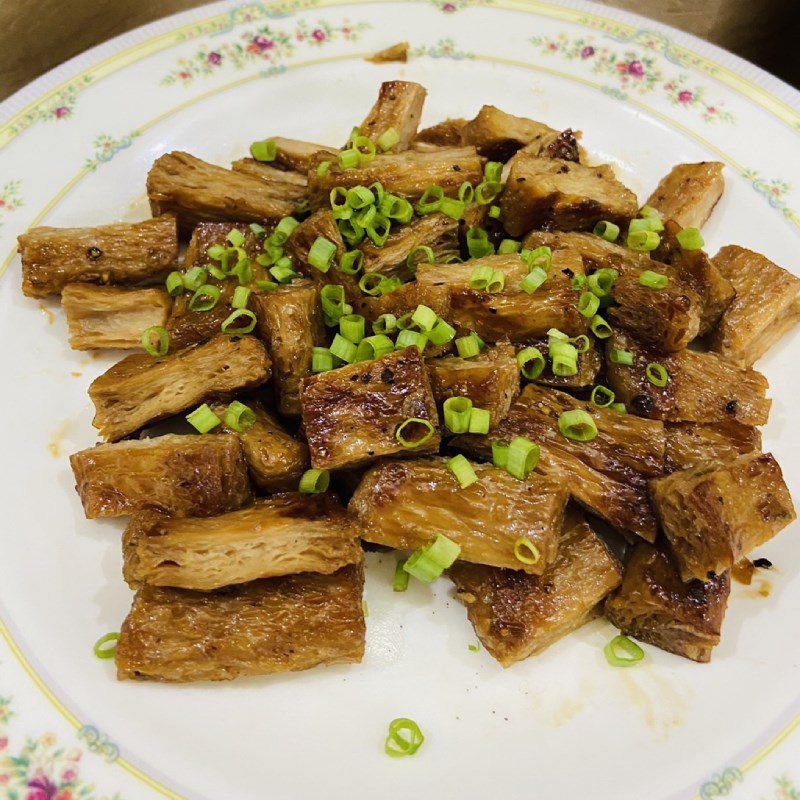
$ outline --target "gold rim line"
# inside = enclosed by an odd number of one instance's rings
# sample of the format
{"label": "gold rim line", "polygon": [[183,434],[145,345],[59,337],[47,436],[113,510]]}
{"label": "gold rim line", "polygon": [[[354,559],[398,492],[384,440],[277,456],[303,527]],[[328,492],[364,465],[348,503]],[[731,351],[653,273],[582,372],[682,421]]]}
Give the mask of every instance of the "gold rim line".
{"label": "gold rim line", "polygon": [[[153,36],[116,54],[108,56],[97,64],[63,81],[20,110],[0,128],[0,150],[18,134],[13,130],[24,118],[45,102],[57,96],[73,83],[90,77],[92,84],[141,58],[190,40],[185,34],[197,29],[197,37],[225,30],[224,24],[231,22],[231,14],[227,13],[205,18]],[[673,43],[675,50],[691,58],[695,67],[700,71],[730,87],[794,128],[800,127],[800,112],[758,84],[681,44]],[[605,27],[610,26],[631,36],[640,30],[631,24],[614,20],[589,12],[585,12],[534,0],[496,0],[490,7],[522,12],[561,20],[602,31]],[[353,0],[321,0],[299,12],[312,11],[317,8],[325,8],[353,4]],[[356,0],[356,5],[373,5],[397,2],[400,0]],[[281,7],[281,0],[261,4],[266,7]],[[426,0],[405,0],[422,4]]]}
{"label": "gold rim line", "polygon": [[[54,694],[36,671],[14,639],[4,621],[0,617],[0,635],[6,642],[13,655],[36,686],[66,721],[77,731],[83,727],[82,723],[58,697]],[[122,757],[118,757],[112,764],[122,768],[132,776],[170,800],[186,800],[182,796],[174,792],[146,774]]]}
{"label": "gold rim line", "polygon": [[[35,683],[60,713],[76,728],[80,727],[78,720],[53,694],[31,666],[0,618],[0,633],[8,642],[12,652]],[[256,73],[210,90],[196,97],[187,100],[138,127],[138,132],[146,131],[174,114],[207,98],[264,77],[262,73]],[[513,66],[532,71],[538,71],[583,84],[602,92],[602,85],[555,69],[509,59],[473,54],[467,61],[482,61]],[[702,137],[680,123],[634,99],[629,99],[625,101],[660,119],[670,126],[676,128],[727,160],[732,167],[744,175],[744,169],[738,162]],[[755,753],[741,768],[744,773],[752,769],[781,744],[800,724],[800,713],[774,738]],[[95,171],[85,166],[72,180],[57,193],[37,215],[28,227],[33,227],[85,177]],[[115,762],[131,774],[172,800],[185,800],[150,778],[128,762],[120,758]],[[285,71],[338,61],[363,58],[366,52],[357,52],[325,57],[285,65]],[[0,267],[0,279],[6,271],[17,252],[15,247]],[[800,219],[792,214],[792,221],[800,227]],[[381,2],[384,0],[370,0],[374,2]]]}

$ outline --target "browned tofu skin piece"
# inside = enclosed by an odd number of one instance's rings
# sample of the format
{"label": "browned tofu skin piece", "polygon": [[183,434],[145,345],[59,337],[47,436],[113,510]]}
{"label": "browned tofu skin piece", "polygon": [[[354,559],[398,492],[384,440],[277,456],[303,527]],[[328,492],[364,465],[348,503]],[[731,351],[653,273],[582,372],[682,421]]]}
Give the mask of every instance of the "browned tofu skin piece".
{"label": "browned tofu skin piece", "polygon": [[235,431],[224,424],[224,419],[227,403],[215,403],[210,406],[223,423],[212,431],[235,435],[241,443],[252,482],[260,489],[266,492],[290,491],[297,488],[301,477],[310,464],[307,446],[294,438],[282,428],[275,417],[265,410],[261,403],[245,397],[246,404],[255,413],[255,423],[243,431]]}
{"label": "browned tofu skin piece", "polygon": [[71,465],[86,517],[90,518],[119,516],[145,509],[151,509],[179,516],[209,516],[237,509],[250,499],[250,488],[247,476],[247,468],[239,441],[233,436],[166,435],[161,437],[98,445],[69,456]]}
{"label": "browned tofu skin piece", "polygon": [[681,228],[695,227],[700,228],[705,224],[724,190],[723,164],[719,162],[702,162],[677,165],[664,177],[646,203],[661,212],[665,219],[673,219]]}
{"label": "browned tofu skin piece", "polygon": [[730,589],[730,575],[726,572],[707,582],[693,580],[688,583],[682,581],[671,557],[664,551],[645,543],[639,543],[635,547],[625,570],[622,586],[605,601],[605,613],[608,619],[625,634],[669,652],[703,663],[708,662],[713,648],[718,644]]}
{"label": "browned tofu skin piece", "polygon": [[711,338],[711,349],[726,360],[739,366],[752,366],[785,331],[784,317],[790,316],[789,328],[798,321],[796,300],[800,291],[800,280],[762,255],[738,246],[726,246],[715,256],[714,263],[735,288],[736,296],[723,315]]}
{"label": "browned tofu skin piece", "polygon": [[398,153],[407,150],[416,134],[427,92],[425,88],[418,83],[395,80],[382,83],[377,100],[360,126],[361,134],[375,141],[390,128],[394,128],[400,137],[398,143],[391,148],[392,152]]}
{"label": "browned tofu skin piece", "polygon": [[542,158],[519,152],[510,162],[511,166],[505,189],[500,199],[501,219],[506,230],[511,236],[519,236],[534,228],[554,228],[567,231],[592,229],[597,222],[604,219],[623,224],[636,215],[638,208],[636,196],[615,178],[612,168],[607,165],[590,167],[571,161],[554,158]]}
{"label": "browned tofu skin piece", "polygon": [[761,434],[757,428],[741,424],[733,420],[723,420],[712,424],[680,423],[669,423],[665,424],[666,440],[665,468],[668,473],[683,470],[715,462],[735,460],[740,455],[761,450]]}
{"label": "browned tofu skin piece", "polygon": [[149,423],[165,418],[200,404],[207,398],[227,396],[234,392],[255,388],[269,379],[271,372],[270,360],[262,343],[251,336],[238,339],[221,334],[208,342],[155,359],[148,355],[130,355],[93,381],[88,390],[96,411],[93,424],[105,439],[115,441],[130,435]]}
{"label": "browned tofu skin piece", "polygon": [[[649,541],[654,541],[657,530],[656,519],[650,504],[647,488],[648,480],[663,473],[665,437],[662,423],[646,420],[582,402],[563,392],[528,384],[512,406],[508,415],[492,434],[484,436],[471,434],[455,437],[450,443],[455,447],[490,459],[492,441],[507,442],[520,435],[540,445],[541,455],[536,471],[568,486],[574,499],[615,526],[634,533]],[[592,416],[599,434],[589,442],[579,442],[563,437],[558,428],[559,414],[572,410],[584,410]]]}
{"label": "browned tofu skin piece", "polygon": [[576,231],[531,231],[524,240],[523,247],[534,249],[540,246],[549,246],[553,251],[567,249],[576,251],[580,254],[586,274],[601,268],[615,269],[622,274],[630,270],[662,270],[661,265],[654,264],[648,254],[634,251],[615,243],[609,242],[591,233]]}
{"label": "browned tofu skin piece", "polygon": [[118,679],[184,682],[207,680],[228,680],[243,676],[304,670],[321,664],[358,663],[364,657],[365,627],[362,606],[363,570],[361,565],[351,565],[331,575],[307,573],[261,580],[211,593],[163,587],[145,586],[136,593],[131,611],[122,626],[115,654]]}
{"label": "browned tofu skin piece", "polygon": [[152,326],[165,327],[173,302],[165,290],[158,288],[137,289],[97,286],[76,283],[65,286],[62,292],[61,303],[66,316],[70,336],[69,341],[72,348],[78,350],[109,348],[131,349],[142,347],[142,333]]}
{"label": "browned tofu skin piece", "polygon": [[281,170],[269,164],[250,158],[244,158],[233,162],[231,166],[234,171],[253,177],[259,178],[276,199],[291,202],[296,206],[305,199],[307,191],[307,177],[296,172]]}
{"label": "browned tofu skin piece", "polygon": [[188,239],[197,223],[205,221],[228,221],[257,222],[276,221],[293,213],[294,203],[277,197],[261,180],[250,175],[210,164],[187,153],[177,151],[163,155],[155,161],[147,177],[147,191],[153,215],[157,216],[171,211],[177,216],[179,232]]}
{"label": "browned tofu skin piece", "polygon": [[137,530],[135,541],[129,540],[127,545],[136,549],[134,581],[155,585],[209,591],[254,580],[306,572],[330,574],[347,565],[361,563],[363,555],[358,538],[359,530],[347,516],[343,507],[330,495],[305,495],[287,493],[260,500],[250,507],[209,518],[163,518]]}
{"label": "browned tofu skin piece", "polygon": [[[568,267],[573,274],[582,271],[581,259],[569,251],[554,253],[548,280],[531,295],[524,291],[519,286],[528,273],[527,264],[516,254],[490,256],[462,263],[440,264],[420,264],[417,269],[417,283],[426,286],[447,286],[450,292],[451,322],[462,329],[475,331],[484,341],[491,342],[506,340],[524,343],[546,336],[549,329],[556,328],[571,336],[583,333],[587,330],[588,321],[577,311],[577,296],[563,270]],[[470,288],[469,281],[474,270],[481,266],[489,266],[506,274],[505,287],[499,292],[478,291]]]}
{"label": "browned tofu skin piece", "polygon": [[[590,336],[588,350],[578,353],[576,374],[568,376],[554,375],[552,368],[552,360],[549,353],[548,340],[544,338],[536,340],[530,344],[537,348],[546,361],[544,369],[535,382],[541,385],[559,389],[580,389],[594,385],[602,367],[603,363],[602,353],[598,350],[594,337]],[[519,352],[524,349],[524,345],[517,345],[515,349]]]}
{"label": "browned tofu skin piece", "polygon": [[600,614],[599,605],[608,594],[620,584],[622,577],[621,565],[580,514],[568,509],[556,559],[540,577],[522,572],[458,561],[447,572],[455,584],[458,598],[467,608],[467,615],[484,647],[504,667],[540,652]]}
{"label": "browned tofu skin piece", "polygon": [[406,151],[398,154],[377,155],[367,166],[342,171],[335,162],[323,176],[318,176],[313,168],[309,173],[309,201],[313,209],[329,207],[329,196],[332,189],[338,186],[349,188],[358,185],[369,185],[377,181],[381,183],[386,191],[416,202],[431,183],[440,186],[447,196],[456,196],[461,185],[465,181],[477,186],[483,178],[483,161],[473,147],[442,148],[431,152]]}
{"label": "browned tofu skin piece", "polygon": [[[704,353],[688,350],[667,354],[643,347],[631,337],[617,330],[606,342],[606,372],[609,387],[615,392],[618,401],[625,403],[629,411],[642,416],[673,422],[715,423],[732,420],[744,425],[757,426],[766,424],[772,401],[765,398],[768,385],[766,377],[751,369],[741,369],[721,359],[713,353]],[[647,377],[646,370],[649,363],[658,363],[666,369],[670,379],[664,387],[654,386]],[[616,364],[611,361],[610,352],[615,349],[633,353],[633,366]]]}
{"label": "browned tofu skin piece", "polygon": [[296,416],[300,415],[300,386],[303,379],[311,374],[313,347],[324,344],[325,336],[318,286],[310,281],[303,280],[281,287],[274,291],[251,296],[250,304],[256,314],[258,335],[266,344],[272,360],[274,384],[276,389],[278,410],[284,415]]}
{"label": "browned tofu skin piece", "polygon": [[472,400],[475,407],[490,411],[490,428],[494,428],[507,414],[511,404],[520,391],[520,374],[514,347],[506,343],[486,347],[479,355],[468,359],[454,356],[432,359],[426,362],[433,392],[440,411],[445,400],[452,397],[466,397]]}
{"label": "browned tofu skin piece", "polygon": [[[519,480],[505,470],[482,464],[473,464],[478,481],[463,489],[447,465],[447,458],[437,458],[399,461],[387,461],[371,468],[366,474],[350,501],[348,509],[360,526],[362,539],[401,550],[415,549],[433,541],[441,531],[461,548],[460,558],[466,561],[540,574],[553,562],[557,554],[564,509],[569,495],[566,486],[533,473],[527,480]],[[539,550],[540,558],[535,564],[525,564],[515,557],[515,542],[524,536]]]}
{"label": "browned tofu skin piece", "polygon": [[301,173],[305,177],[312,166],[316,166],[315,159],[330,160],[336,161],[337,155],[337,149],[329,146],[281,137],[271,137],[276,147],[276,155],[272,164],[279,169]]}
{"label": "browned tofu skin piece", "polygon": [[461,146],[462,140],[463,129],[468,122],[462,118],[451,118],[424,129],[419,132],[415,138],[415,143],[422,143],[440,146],[453,147]]}
{"label": "browned tofu skin piece", "polygon": [[[395,228],[390,234],[384,245],[380,247],[367,240],[358,247],[364,255],[363,272],[374,272],[392,276],[396,275],[404,279],[410,278],[413,272],[407,265],[407,257],[415,248],[424,246],[430,247],[434,255],[434,261],[442,262],[449,256],[459,254],[459,225],[457,221],[443,214],[435,213],[413,219],[407,224]],[[419,254],[414,261],[426,260],[425,254]]]}
{"label": "browned tofu skin piece", "polygon": [[697,579],[705,580],[713,574],[721,574],[754,549],[769,540],[795,519],[795,511],[779,465],[771,454],[750,453],[730,462],[705,465],[671,474],[651,482],[651,494],[661,525],[675,555],[683,580]]}
{"label": "browned tofu skin piece", "polygon": [[374,63],[407,62],[408,56],[409,44],[407,41],[403,41],[381,50],[374,53],[371,56],[365,57],[365,60]]}
{"label": "browned tofu skin piece", "polygon": [[88,228],[66,228],[44,227],[33,228],[18,238],[22,267],[22,289],[25,296],[39,298],[60,293],[69,283],[111,284],[130,285],[164,278],[177,261],[178,243],[175,216],[165,215],[159,218],[136,223],[119,223]]}
{"label": "browned tofu skin piece", "polygon": [[[374,297],[363,295],[354,303],[354,310],[364,316],[368,324],[372,323],[383,314],[393,314],[398,318],[404,314],[412,312],[421,304],[428,305],[438,316],[447,320],[451,319],[450,294],[449,286],[443,284],[439,285],[427,284],[414,281],[402,285],[397,289],[385,295]],[[431,355],[431,344],[426,347],[426,355]]]}
{"label": "browned tofu skin piece", "polygon": [[[416,347],[412,346],[373,360],[350,365],[304,379],[301,391],[302,418],[313,466],[324,470],[359,466],[382,456],[413,453],[421,455],[437,451],[440,443],[437,410],[423,358]],[[422,419],[434,426],[434,433],[423,444],[411,449],[404,447],[394,433],[407,419]],[[410,424],[403,431],[404,438],[416,442],[425,432]]]}

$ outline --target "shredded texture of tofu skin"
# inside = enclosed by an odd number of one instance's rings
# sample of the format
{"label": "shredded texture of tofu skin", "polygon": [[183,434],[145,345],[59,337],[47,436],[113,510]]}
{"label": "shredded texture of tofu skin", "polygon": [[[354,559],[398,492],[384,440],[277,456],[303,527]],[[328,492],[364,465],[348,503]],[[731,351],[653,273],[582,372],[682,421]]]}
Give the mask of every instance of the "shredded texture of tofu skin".
{"label": "shredded texture of tofu skin", "polygon": [[361,134],[376,142],[389,130],[394,129],[398,136],[398,141],[391,148],[392,152],[398,153],[407,150],[416,134],[427,92],[421,85],[411,82],[394,80],[383,83],[380,88],[378,98],[370,111],[359,127]]}
{"label": "shredded texture of tofu skin", "polygon": [[724,190],[723,164],[719,162],[702,162],[690,164],[678,164],[661,181],[656,189],[647,201],[647,205],[661,212],[664,218],[673,220],[682,228],[696,227],[701,228],[708,219]]}
{"label": "shredded texture of tofu skin", "polygon": [[414,141],[415,144],[427,144],[444,147],[455,147],[460,146],[462,142],[463,130],[467,123],[466,119],[460,118],[454,118],[445,120],[437,124],[419,131]]}
{"label": "shredded texture of tofu skin", "polygon": [[669,423],[665,424],[666,440],[665,467],[667,472],[689,469],[711,463],[729,461],[748,453],[761,451],[761,432],[755,427],[741,424],[733,420],[722,420],[713,424],[683,423]]}
{"label": "shredded texture of tofu skin", "polygon": [[252,158],[244,158],[235,161],[230,165],[233,170],[249,176],[259,178],[267,189],[279,200],[288,201],[298,205],[306,198],[308,181],[306,176],[297,172],[283,170]]}

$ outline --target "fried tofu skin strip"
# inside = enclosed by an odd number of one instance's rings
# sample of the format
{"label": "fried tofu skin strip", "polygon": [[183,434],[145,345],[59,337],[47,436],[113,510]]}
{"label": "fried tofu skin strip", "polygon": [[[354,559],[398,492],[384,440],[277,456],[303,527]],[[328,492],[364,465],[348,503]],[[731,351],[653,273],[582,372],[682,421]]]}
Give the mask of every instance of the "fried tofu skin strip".
{"label": "fried tofu skin strip", "polygon": [[647,201],[648,205],[660,211],[664,219],[673,220],[682,228],[696,227],[700,228],[705,224],[724,190],[723,164],[719,162],[701,162],[676,165],[660,182],[656,189]]}
{"label": "fried tofu skin strip", "polygon": [[399,136],[399,141],[390,148],[395,154],[407,150],[416,134],[427,92],[419,83],[395,80],[382,83],[377,100],[360,126],[360,133],[375,142],[389,129],[394,129]]}
{"label": "fried tofu skin strip", "polygon": [[165,327],[173,302],[165,290],[158,288],[137,289],[73,283],[66,286],[62,292],[61,303],[66,316],[70,334],[69,342],[72,349],[83,350],[108,348],[131,349],[141,348],[143,332],[152,326]]}
{"label": "fried tofu skin strip", "polygon": [[638,543],[626,567],[622,586],[605,601],[605,615],[624,634],[700,663],[708,662],[714,647],[718,644],[730,589],[730,577],[727,572],[707,581],[693,580],[688,583],[682,581],[672,558],[664,551],[645,543]]}
{"label": "fried tofu skin strip", "polygon": [[136,223],[118,223],[88,228],[66,228],[44,227],[33,228],[18,238],[22,267],[22,291],[27,297],[41,298],[61,293],[65,286],[72,283],[131,285],[163,279],[177,261],[178,247],[176,220],[174,216],[165,215],[159,218]]}
{"label": "fried tofu skin strip", "polygon": [[458,599],[466,606],[468,616],[480,641],[491,655],[504,667],[541,652],[600,614],[600,602],[622,581],[622,567],[579,512],[567,510],[556,559],[541,576],[532,575],[516,570],[503,569],[460,561],[456,562],[447,573],[455,585]]}
{"label": "fried tofu skin strip", "polygon": [[305,175],[295,172],[282,170],[263,162],[250,158],[243,158],[233,162],[231,168],[237,172],[260,179],[267,189],[273,194],[276,199],[292,202],[296,207],[306,198],[307,190],[307,179]]}
{"label": "fried tofu skin strip", "polygon": [[[447,465],[447,458],[388,461],[373,467],[367,472],[351,499],[348,509],[361,528],[361,536],[368,541],[403,550],[410,550],[429,544],[441,530],[461,548],[460,558],[466,561],[540,574],[552,563],[557,554],[564,508],[569,494],[565,486],[538,475],[532,475],[526,480],[519,480],[506,471],[489,465],[473,464],[478,481],[463,489]],[[538,550],[539,557],[534,564],[524,563],[515,556],[515,542],[524,537]]]}
{"label": "fried tofu skin strip", "polygon": [[99,445],[71,455],[70,460],[78,492],[87,518],[120,516],[149,509],[177,516],[211,516],[237,509],[250,500],[250,488],[247,476],[247,467],[239,441],[233,436],[171,435]]}
{"label": "fried tofu skin strip", "polygon": [[130,435],[149,423],[174,415],[200,404],[205,400],[257,387],[269,379],[271,372],[270,360],[262,343],[250,336],[239,339],[220,334],[209,342],[155,359],[148,355],[131,355],[112,367],[90,384],[89,395],[96,409],[93,424],[106,440],[115,441]]}
{"label": "fried tofu skin strip", "polygon": [[665,469],[668,473],[692,468],[716,462],[735,460],[738,456],[761,450],[761,435],[759,430],[752,426],[743,425],[733,420],[724,420],[711,424],[683,423],[669,423],[665,424],[666,440]]}
{"label": "fried tofu skin strip", "polygon": [[261,580],[211,593],[162,587],[144,586],[136,593],[131,611],[122,626],[115,654],[118,679],[182,682],[213,680],[230,680],[238,677],[304,670],[321,664],[358,663],[364,657],[365,627],[362,606],[363,568],[359,565],[346,567],[330,575],[307,573]]}
{"label": "fried tofu skin strip", "polygon": [[452,118],[431,126],[420,131],[415,138],[414,144],[421,144],[438,146],[443,147],[459,147],[462,143],[463,130],[468,122],[462,118]]}
{"label": "fried tofu skin strip", "polygon": [[651,495],[662,527],[675,556],[683,580],[697,579],[703,580],[726,571],[755,548],[768,541],[796,518],[791,498],[780,468],[772,454],[750,453],[730,462],[705,465],[671,474],[651,482]]}

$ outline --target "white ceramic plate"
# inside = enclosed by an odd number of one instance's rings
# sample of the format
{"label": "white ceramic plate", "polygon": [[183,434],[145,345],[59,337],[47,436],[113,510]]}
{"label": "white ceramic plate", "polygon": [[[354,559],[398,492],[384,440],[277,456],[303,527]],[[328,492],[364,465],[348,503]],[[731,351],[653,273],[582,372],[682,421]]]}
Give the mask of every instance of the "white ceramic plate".
{"label": "white ceramic plate", "polygon": [[[58,305],[23,298],[14,237],[33,224],[76,225],[145,218],[144,176],[158,154],[177,148],[225,165],[254,139],[276,134],[339,143],[371,104],[380,81],[395,77],[419,81],[430,90],[423,123],[474,114],[484,102],[552,124],[584,130],[583,142],[596,159],[612,162],[642,200],[673,163],[706,159],[725,161],[727,190],[704,233],[711,252],[732,241],[755,249],[798,272],[800,95],[743,61],[676,31],[590,3],[450,2],[287,2],[241,6],[219,3],[148,26],[95,49],[42,78],[0,106],[0,245],[7,270],[0,287],[5,426],[0,501],[3,510],[0,593],[0,796],[16,800],[180,797],[216,800],[268,798],[584,798],[625,800],[720,797],[787,800],[800,797],[800,638],[800,554],[796,524],[762,550],[777,565],[748,588],[735,585],[721,643],[710,665],[698,665],[649,647],[645,664],[625,671],[608,667],[601,653],[612,627],[598,620],[535,658],[504,671],[485,653],[467,649],[476,639],[446,580],[396,596],[389,588],[394,558],[368,557],[368,649],[363,664],[219,685],[166,686],[115,682],[112,663],[95,660],[91,645],[104,632],[118,629],[132,599],[120,576],[119,523],[84,521],[66,455],[95,441],[86,386],[117,357],[72,352]],[[762,361],[775,405],[763,441],[781,462],[795,497],[800,497],[797,331]],[[415,758],[395,762],[382,753],[387,723],[397,715],[417,719],[428,739]],[[407,65],[365,63],[360,57],[406,38],[415,53]]]}

